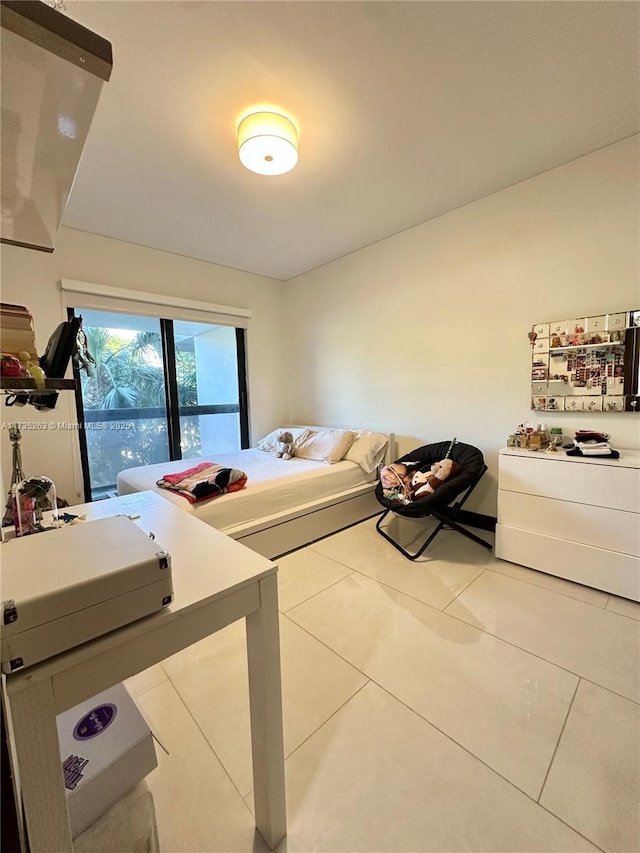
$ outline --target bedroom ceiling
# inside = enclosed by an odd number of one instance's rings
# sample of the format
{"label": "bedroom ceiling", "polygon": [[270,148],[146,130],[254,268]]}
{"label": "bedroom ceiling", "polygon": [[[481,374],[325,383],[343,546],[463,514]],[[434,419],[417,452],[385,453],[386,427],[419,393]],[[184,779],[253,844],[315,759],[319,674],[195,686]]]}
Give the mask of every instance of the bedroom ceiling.
{"label": "bedroom ceiling", "polygon": [[[640,131],[639,29],[640,4],[624,2],[484,2],[472,1],[312,2],[133,0],[66,0],[66,14],[112,42],[114,63],[111,81],[104,87],[63,222],[68,226],[285,280]],[[298,120],[300,158],[296,169],[278,177],[266,177],[246,171],[237,158],[235,128],[238,115],[249,106],[265,103],[282,107]]]}

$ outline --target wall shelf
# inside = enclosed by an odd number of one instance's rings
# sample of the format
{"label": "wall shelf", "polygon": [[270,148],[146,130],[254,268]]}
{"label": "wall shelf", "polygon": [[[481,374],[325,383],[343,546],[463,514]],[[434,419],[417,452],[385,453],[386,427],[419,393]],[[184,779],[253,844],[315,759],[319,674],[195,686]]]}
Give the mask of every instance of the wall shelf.
{"label": "wall shelf", "polygon": [[607,342],[595,344],[586,344],[558,347],[550,347],[548,352],[563,352],[581,350],[599,349],[608,348],[620,347],[624,348],[626,342],[622,341],[616,341],[614,342]]}
{"label": "wall shelf", "polygon": [[46,394],[52,391],[67,390],[74,390],[76,386],[75,379],[57,379],[49,378],[45,379],[45,388],[37,388],[34,378],[0,377],[0,390],[6,393],[14,393],[22,391],[27,391],[31,394]]}

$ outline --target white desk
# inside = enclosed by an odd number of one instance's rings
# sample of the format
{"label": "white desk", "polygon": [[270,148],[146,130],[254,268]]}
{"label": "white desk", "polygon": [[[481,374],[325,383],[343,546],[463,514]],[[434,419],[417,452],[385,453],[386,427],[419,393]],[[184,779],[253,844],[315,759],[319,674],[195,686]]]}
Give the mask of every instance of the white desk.
{"label": "white desk", "polygon": [[[73,849],[68,819],[55,716],[80,702],[137,673],[245,616],[246,622],[256,827],[271,849],[286,835],[280,660],[277,589],[277,565],[175,507],[150,491],[70,508],[74,514],[86,513],[88,520],[119,514],[140,515],[136,523],[146,532],[153,532],[159,544],[171,554],[174,591],[174,603],[161,611],[34,666],[6,676],[5,697],[10,712],[31,853],[70,853]],[[43,566],[43,571],[55,571],[54,566]]]}

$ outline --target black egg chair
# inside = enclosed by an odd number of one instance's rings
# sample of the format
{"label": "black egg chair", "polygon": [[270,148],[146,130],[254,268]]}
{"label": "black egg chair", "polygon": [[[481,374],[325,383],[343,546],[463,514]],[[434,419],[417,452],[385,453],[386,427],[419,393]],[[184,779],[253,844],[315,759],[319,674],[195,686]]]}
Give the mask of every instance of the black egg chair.
{"label": "black egg chair", "polygon": [[[409,470],[425,472],[430,470],[431,465],[444,459],[447,455],[460,465],[460,471],[446,481],[434,492],[417,501],[405,504],[384,496],[381,481],[376,485],[376,499],[386,509],[376,523],[377,531],[410,561],[420,557],[442,529],[450,529],[458,532],[488,549],[492,549],[492,545],[466,528],[470,525],[492,529],[495,525],[487,517],[465,512],[462,507],[484,474],[487,469],[482,452],[476,447],[460,442],[443,441],[419,447],[397,460],[398,463],[415,463]],[[439,522],[416,552],[410,553],[388,534],[381,525],[390,513],[409,518],[426,518],[430,516]]]}

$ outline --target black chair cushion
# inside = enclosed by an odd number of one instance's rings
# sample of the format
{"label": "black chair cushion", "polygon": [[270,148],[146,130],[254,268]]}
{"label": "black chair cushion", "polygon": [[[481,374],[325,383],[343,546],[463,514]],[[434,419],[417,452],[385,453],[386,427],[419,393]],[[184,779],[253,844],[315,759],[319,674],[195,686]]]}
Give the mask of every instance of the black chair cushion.
{"label": "black chair cushion", "polygon": [[[419,517],[428,516],[432,511],[446,507],[462,492],[477,483],[484,471],[484,456],[478,448],[458,441],[454,446],[451,453],[451,458],[460,465],[461,471],[455,476],[449,479],[433,493],[413,503],[405,504],[384,497],[381,481],[377,483],[375,495],[381,505],[401,515]],[[450,445],[450,440],[419,447],[395,461],[400,463],[419,462],[411,471],[430,471],[431,465],[444,459]]]}

